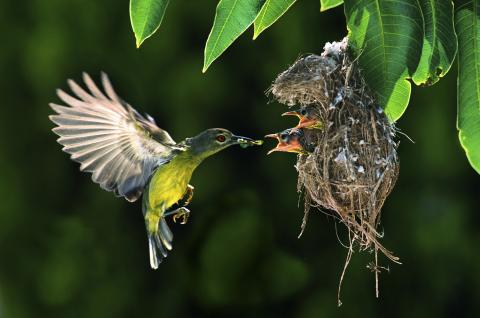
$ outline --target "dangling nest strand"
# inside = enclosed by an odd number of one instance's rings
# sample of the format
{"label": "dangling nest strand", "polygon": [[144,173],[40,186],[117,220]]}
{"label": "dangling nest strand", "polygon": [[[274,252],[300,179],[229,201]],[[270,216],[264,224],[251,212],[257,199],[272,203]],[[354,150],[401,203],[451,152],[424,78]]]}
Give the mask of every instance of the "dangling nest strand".
{"label": "dangling nest strand", "polygon": [[346,38],[341,42],[327,43],[321,56],[309,55],[298,60],[289,68],[278,76],[271,87],[271,92],[278,101],[289,106],[315,106],[324,129],[304,129],[306,144],[313,145],[314,149],[312,153],[299,155],[296,167],[298,171],[298,191],[304,193],[305,201],[305,212],[302,228],[303,233],[311,206],[335,215],[347,228],[350,240],[349,253],[340,281],[341,284],[347,266],[354,249],[374,251],[375,261],[371,268],[376,272],[378,297],[378,269],[377,252],[380,251],[393,261],[399,260],[378,241],[381,236],[377,229],[379,224],[382,205],[394,186],[399,170],[399,162],[396,150],[397,145],[394,139],[396,130],[367,88],[357,64],[349,57]]}

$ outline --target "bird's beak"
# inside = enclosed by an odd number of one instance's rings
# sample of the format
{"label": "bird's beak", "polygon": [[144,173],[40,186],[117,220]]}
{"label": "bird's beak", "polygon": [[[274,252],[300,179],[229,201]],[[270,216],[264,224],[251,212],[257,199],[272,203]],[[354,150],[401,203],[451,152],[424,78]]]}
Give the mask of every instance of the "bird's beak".
{"label": "bird's beak", "polygon": [[268,155],[274,152],[282,152],[299,153],[303,153],[305,152],[302,146],[298,140],[292,140],[287,143],[281,141],[279,135],[277,134],[270,134],[265,136],[265,137],[269,138],[273,138],[278,140],[278,143],[276,147],[268,152]]}
{"label": "bird's beak", "polygon": [[268,152],[267,154],[270,154],[274,152],[280,152],[299,153],[304,153],[303,147],[302,147],[298,141],[293,141],[289,143],[285,143],[279,142],[276,147]]}
{"label": "bird's beak", "polygon": [[299,122],[295,128],[317,129],[321,129],[322,127],[322,123],[318,120],[314,119],[310,119],[304,116],[300,115],[299,110],[294,110],[296,111],[289,111],[282,114],[282,116],[295,116],[299,118]]}
{"label": "bird's beak", "polygon": [[264,136],[267,138],[273,138],[279,140],[279,137],[277,133],[273,133],[275,134],[271,134]]}
{"label": "bird's beak", "polygon": [[320,129],[322,128],[322,124],[319,120],[313,119],[309,119],[305,117],[300,117],[299,116],[300,120],[296,128],[316,129]]}
{"label": "bird's beak", "polygon": [[296,116],[300,118],[301,117],[297,110],[293,111],[289,111],[282,114],[281,116]]}
{"label": "bird's beak", "polygon": [[231,143],[233,144],[237,144],[244,148],[250,146],[258,145],[262,145],[263,144],[263,140],[256,140],[246,137],[234,135],[231,138]]}

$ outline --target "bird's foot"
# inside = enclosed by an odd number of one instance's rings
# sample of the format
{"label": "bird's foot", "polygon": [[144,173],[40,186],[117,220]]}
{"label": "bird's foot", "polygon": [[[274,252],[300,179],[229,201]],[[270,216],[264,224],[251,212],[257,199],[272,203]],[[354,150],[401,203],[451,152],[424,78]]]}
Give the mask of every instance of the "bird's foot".
{"label": "bird's foot", "polygon": [[181,224],[186,224],[188,220],[188,218],[190,214],[190,210],[185,207],[182,207],[174,211],[175,212],[177,213],[173,214],[173,220],[176,224],[177,220],[177,219],[181,218]]}
{"label": "bird's foot", "polygon": [[164,214],[164,218],[165,217],[172,215],[173,215],[173,218],[172,218],[175,223],[177,222],[177,219],[181,218],[181,224],[186,224],[188,220],[189,214],[190,216],[190,211],[188,208],[184,207],[181,207],[172,211],[169,211]]}
{"label": "bird's foot", "polygon": [[186,192],[184,196],[185,197],[185,201],[183,205],[186,206],[190,203],[193,197],[194,189],[194,187],[192,185],[188,184],[187,187]]}

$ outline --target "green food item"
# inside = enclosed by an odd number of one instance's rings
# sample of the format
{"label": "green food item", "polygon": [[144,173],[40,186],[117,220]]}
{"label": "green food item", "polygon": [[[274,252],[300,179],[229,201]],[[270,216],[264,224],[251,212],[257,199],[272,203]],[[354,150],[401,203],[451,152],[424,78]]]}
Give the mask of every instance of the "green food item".
{"label": "green food item", "polygon": [[240,147],[245,148],[249,147],[250,146],[258,145],[259,146],[263,144],[263,140],[255,140],[251,141],[247,143],[239,143]]}

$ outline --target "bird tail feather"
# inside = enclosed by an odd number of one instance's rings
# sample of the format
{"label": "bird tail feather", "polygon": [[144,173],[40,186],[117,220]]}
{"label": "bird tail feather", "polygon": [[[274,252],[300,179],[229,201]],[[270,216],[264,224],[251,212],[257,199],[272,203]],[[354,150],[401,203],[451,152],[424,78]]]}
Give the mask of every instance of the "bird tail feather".
{"label": "bird tail feather", "polygon": [[161,218],[159,222],[159,226],[157,231],[148,235],[149,244],[150,264],[153,269],[157,269],[162,260],[167,257],[167,250],[172,250],[172,245],[173,235],[169,227],[164,218]]}

